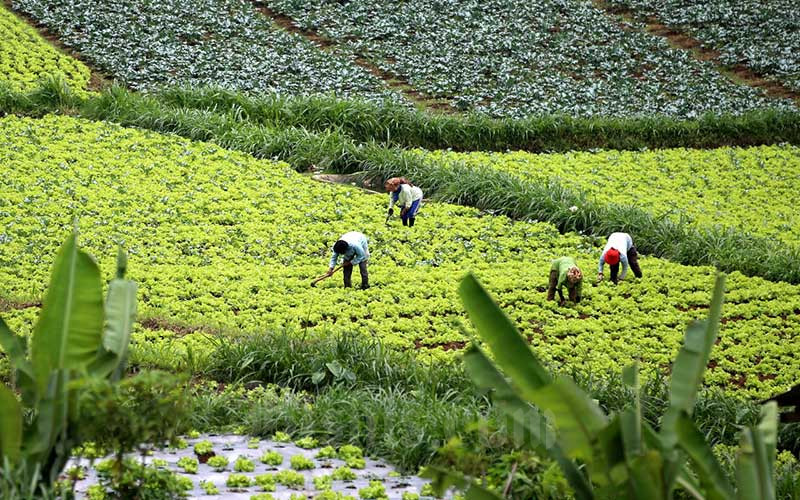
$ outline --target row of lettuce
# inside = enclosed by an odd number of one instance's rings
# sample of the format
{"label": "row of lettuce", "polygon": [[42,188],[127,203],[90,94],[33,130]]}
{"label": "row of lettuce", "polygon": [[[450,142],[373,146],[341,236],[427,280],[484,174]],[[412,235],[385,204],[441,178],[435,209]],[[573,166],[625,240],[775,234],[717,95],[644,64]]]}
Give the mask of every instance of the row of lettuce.
{"label": "row of lettuce", "polygon": [[[186,349],[186,345],[203,344],[199,331],[174,344],[171,332],[191,332],[190,326],[251,331],[270,329],[327,333],[357,331],[400,349],[419,349],[420,357],[446,359],[468,339],[458,330],[464,315],[454,294],[457,281],[466,269],[474,271],[535,346],[547,346],[541,356],[554,366],[599,372],[615,371],[639,357],[650,372],[666,368],[679,345],[686,322],[703,314],[715,270],[709,267],[688,267],[648,256],[641,261],[646,279],[614,285],[591,283],[601,239],[560,233],[553,225],[486,215],[472,208],[436,203],[426,205],[413,231],[385,218],[385,197],[316,183],[294,172],[288,165],[262,161],[212,145],[98,122],[55,116],[38,119],[3,117],[0,156],[7,173],[1,181],[4,195],[0,209],[3,279],[0,296],[23,303],[38,300],[56,246],[71,223],[68,213],[80,218],[81,239],[94,255],[108,256],[119,243],[130,251],[132,278],[139,282],[141,316],[158,319],[156,331],[140,331],[140,339],[159,349]],[[729,280],[726,319],[708,383],[760,397],[786,390],[796,378],[790,359],[798,347],[799,287],[733,274]],[[326,269],[332,243],[350,229],[362,231],[371,239],[371,290],[343,290],[337,277],[311,289],[309,281]],[[561,255],[575,255],[587,276],[582,303],[563,309],[544,299],[550,260]],[[26,309],[9,313],[15,328],[25,331],[30,315]],[[101,259],[103,269],[114,268]]]}
{"label": "row of lettuce", "polygon": [[90,79],[90,70],[83,63],[61,52],[49,44],[29,25],[0,3],[0,31],[3,35],[0,41],[0,81],[8,85],[15,90],[28,90],[36,86],[42,77],[57,73],[64,75],[68,83],[77,89],[85,89]]}
{"label": "row of lettuce", "polygon": [[[761,91],[728,79],[710,65],[635,26],[619,22],[586,0],[518,2],[509,0],[471,1],[453,10],[447,3],[357,1],[348,3],[271,1],[256,5],[245,0],[152,0],[134,3],[61,2],[50,0],[13,0],[12,6],[48,29],[97,68],[133,89],[152,89],[175,85],[214,85],[249,93],[275,92],[284,95],[328,95],[410,103],[375,74],[395,75],[451,111],[468,111],[490,116],[521,118],[555,113],[569,116],[644,117],[655,114],[690,120],[707,113],[736,115],[765,108],[796,109],[791,100],[767,98]],[[303,36],[278,27],[270,10],[293,19],[296,27],[323,35],[324,41],[314,44]],[[365,68],[361,57],[374,66],[373,72]]]}

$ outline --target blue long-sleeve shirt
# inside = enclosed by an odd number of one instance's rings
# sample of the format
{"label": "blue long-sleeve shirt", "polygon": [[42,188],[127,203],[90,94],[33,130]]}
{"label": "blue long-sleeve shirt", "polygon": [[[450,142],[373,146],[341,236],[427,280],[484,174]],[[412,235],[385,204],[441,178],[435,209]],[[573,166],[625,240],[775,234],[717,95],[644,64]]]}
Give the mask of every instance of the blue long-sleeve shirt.
{"label": "blue long-sleeve shirt", "polygon": [[345,262],[349,262],[354,265],[358,264],[369,259],[368,241],[366,236],[359,232],[353,231],[344,234],[339,239],[348,242],[348,248],[342,255],[334,251],[330,261],[330,268],[334,268],[337,264],[340,255]]}
{"label": "blue long-sleeve shirt", "polygon": [[606,252],[612,248],[616,249],[620,255],[620,261],[622,265],[622,271],[620,275],[620,279],[625,279],[629,265],[627,255],[628,250],[634,245],[631,237],[628,233],[616,232],[610,235],[604,248],[599,260],[598,273],[602,273],[604,268]]}

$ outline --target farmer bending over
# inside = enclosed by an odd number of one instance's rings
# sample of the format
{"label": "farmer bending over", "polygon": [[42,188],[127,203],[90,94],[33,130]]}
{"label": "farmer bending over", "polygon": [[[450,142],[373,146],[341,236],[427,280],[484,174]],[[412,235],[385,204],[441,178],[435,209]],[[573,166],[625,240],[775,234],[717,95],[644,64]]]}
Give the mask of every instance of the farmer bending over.
{"label": "farmer bending over", "polygon": [[[598,271],[598,281],[603,280],[603,268],[606,263],[610,265],[611,271],[611,280],[616,285],[619,279],[624,281],[629,264],[637,278],[642,278],[642,273],[638,263],[638,254],[633,244],[631,236],[628,233],[616,232],[610,235],[599,260]],[[621,274],[618,279],[619,264],[621,261],[623,266]]]}
{"label": "farmer bending over", "polygon": [[413,226],[423,198],[423,193],[420,188],[410,183],[407,179],[395,177],[386,181],[385,185],[385,189],[390,193],[389,216],[393,215],[394,211],[393,206],[397,203],[401,208],[400,216],[404,226],[414,227]]}
{"label": "farmer bending over", "polygon": [[340,255],[343,257],[343,271],[344,287],[352,287],[352,275],[353,265],[358,264],[361,276],[361,289],[365,289],[369,288],[367,264],[370,255],[368,247],[368,241],[366,236],[360,232],[352,231],[342,235],[338,241],[333,245],[333,254],[330,261],[328,275],[332,275]]}
{"label": "farmer bending over", "polygon": [[552,261],[550,272],[547,300],[554,300],[556,290],[560,299],[559,305],[564,305],[565,301],[562,291],[564,285],[567,286],[569,299],[575,303],[580,302],[582,295],[582,273],[576,263],[575,259],[565,256]]}

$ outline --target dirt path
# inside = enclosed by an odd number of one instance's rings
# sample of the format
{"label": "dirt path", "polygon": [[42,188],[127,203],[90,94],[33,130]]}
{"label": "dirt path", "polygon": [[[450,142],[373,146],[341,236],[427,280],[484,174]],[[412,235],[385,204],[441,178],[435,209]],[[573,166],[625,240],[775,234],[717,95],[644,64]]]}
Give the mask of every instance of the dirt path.
{"label": "dirt path", "polygon": [[[765,78],[741,64],[731,67],[722,64],[719,59],[720,55],[718,51],[703,46],[702,42],[688,34],[662,24],[655,16],[647,16],[644,21],[646,25],[646,31],[654,35],[664,38],[673,47],[689,51],[698,60],[714,64],[718,71],[736,83],[749,86],[763,90],[768,97],[790,99],[800,106],[800,93],[793,91],[779,82]],[[635,10],[610,5],[602,0],[591,0],[596,7],[606,12],[613,18],[621,17],[628,22],[633,22],[642,18]]]}
{"label": "dirt path", "polygon": [[85,65],[90,71],[90,79],[86,89],[93,91],[99,91],[111,84],[111,78],[100,71],[91,64],[82,58],[78,52],[63,44],[58,36],[49,31],[47,27],[38,23],[35,19],[20,11],[13,9],[11,0],[2,0],[4,6],[11,12],[36,30],[54,49],[79,61]]}
{"label": "dirt path", "polygon": [[[414,89],[408,81],[401,77],[383,70],[366,58],[360,55],[356,55],[354,62],[384,82],[387,87],[401,94],[419,107],[429,110],[447,113],[455,113],[456,111],[446,99],[436,98]],[[334,51],[338,45],[333,41],[323,36],[314,31],[302,29],[296,26],[293,19],[285,15],[275,12],[261,2],[254,0],[254,4],[258,12],[269,18],[279,27],[289,32],[303,37],[325,51]]]}

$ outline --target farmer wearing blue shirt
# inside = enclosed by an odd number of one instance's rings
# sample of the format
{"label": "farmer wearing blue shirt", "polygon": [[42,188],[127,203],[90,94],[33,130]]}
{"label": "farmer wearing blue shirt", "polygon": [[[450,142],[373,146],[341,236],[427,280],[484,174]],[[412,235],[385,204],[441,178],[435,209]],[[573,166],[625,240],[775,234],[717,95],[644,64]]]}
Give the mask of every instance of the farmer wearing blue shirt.
{"label": "farmer wearing blue shirt", "polygon": [[333,253],[329,265],[328,276],[332,275],[340,255],[343,259],[343,278],[345,287],[352,287],[352,275],[353,265],[358,264],[361,276],[361,289],[365,289],[369,288],[367,264],[370,255],[368,247],[368,241],[365,235],[359,232],[352,231],[342,235],[338,241],[333,245]]}

